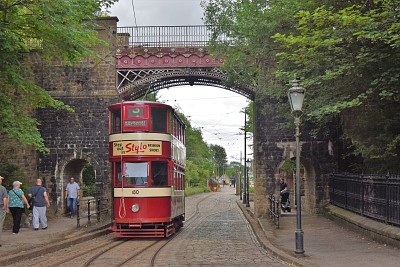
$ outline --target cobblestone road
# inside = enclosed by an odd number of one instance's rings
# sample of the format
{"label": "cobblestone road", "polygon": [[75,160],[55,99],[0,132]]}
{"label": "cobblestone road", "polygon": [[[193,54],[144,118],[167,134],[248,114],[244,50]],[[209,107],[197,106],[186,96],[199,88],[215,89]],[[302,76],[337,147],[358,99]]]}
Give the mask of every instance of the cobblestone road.
{"label": "cobblestone road", "polygon": [[[188,221],[180,234],[161,251],[156,260],[155,266],[286,266],[288,265],[270,255],[260,247],[250,227],[237,206],[236,202],[237,198],[234,194],[234,188],[224,187],[220,192],[204,195],[195,196],[187,199],[186,206],[186,212]],[[199,209],[196,215],[196,207]]]}
{"label": "cobblestone road", "polygon": [[249,224],[244,217],[236,202],[238,198],[235,194],[234,188],[225,187],[219,192],[196,195],[186,198],[186,219],[184,227],[175,235],[167,239],[136,239],[122,241],[117,239],[112,239],[110,235],[102,236],[46,255],[33,259],[16,262],[10,266],[28,266],[48,267],[53,266],[73,267],[86,266],[106,267],[115,266],[132,266],[136,267],[153,266],[171,266],[175,267],[186,266],[247,266],[251,267],[256,266],[286,266],[288,265],[270,255],[259,246]]}

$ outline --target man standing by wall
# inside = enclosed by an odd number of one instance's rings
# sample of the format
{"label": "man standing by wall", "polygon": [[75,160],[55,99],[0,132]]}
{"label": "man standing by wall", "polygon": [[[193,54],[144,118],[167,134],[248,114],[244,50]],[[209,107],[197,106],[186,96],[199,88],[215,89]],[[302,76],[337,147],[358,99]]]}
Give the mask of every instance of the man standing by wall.
{"label": "man standing by wall", "polygon": [[78,184],[78,183],[75,182],[74,177],[71,177],[69,182],[66,187],[65,193],[65,198],[67,201],[67,209],[69,210],[69,214],[72,219],[76,213],[76,208],[77,202],[80,198],[80,188]]}
{"label": "man standing by wall", "polygon": [[2,185],[2,182],[4,178],[1,175],[0,178],[0,247],[2,246],[1,241],[2,243],[1,238],[4,220],[6,215],[6,212],[8,212],[8,196],[6,188]]}
{"label": "man standing by wall", "polygon": [[39,226],[39,221],[41,225],[43,230],[46,230],[48,227],[47,222],[46,211],[46,207],[50,207],[50,204],[48,196],[45,187],[42,187],[42,182],[41,178],[36,180],[36,185],[35,185],[31,187],[29,196],[34,197],[33,214],[33,219],[32,219],[34,230],[38,230]]}

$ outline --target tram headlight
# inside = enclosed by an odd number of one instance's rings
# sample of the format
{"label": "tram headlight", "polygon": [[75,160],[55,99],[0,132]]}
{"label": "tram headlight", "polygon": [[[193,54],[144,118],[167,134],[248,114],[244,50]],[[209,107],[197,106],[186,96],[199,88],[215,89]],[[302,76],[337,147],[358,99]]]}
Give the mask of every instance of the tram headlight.
{"label": "tram headlight", "polygon": [[136,213],[137,212],[139,211],[139,205],[137,204],[133,204],[131,208],[132,212]]}

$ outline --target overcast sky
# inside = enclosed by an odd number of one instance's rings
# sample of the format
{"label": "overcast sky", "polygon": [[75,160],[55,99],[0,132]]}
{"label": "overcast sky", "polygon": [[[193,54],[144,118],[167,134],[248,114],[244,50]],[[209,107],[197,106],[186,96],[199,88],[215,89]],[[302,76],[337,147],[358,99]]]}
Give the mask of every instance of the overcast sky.
{"label": "overcast sky", "polygon": [[[159,97],[168,104],[181,110],[190,120],[193,126],[202,129],[204,140],[209,144],[217,144],[224,147],[228,156],[228,161],[239,161],[240,153],[244,151],[244,134],[240,133],[240,129],[244,124],[244,114],[241,112],[248,103],[246,98],[238,94],[222,89],[214,87],[198,86],[182,86],[159,90]],[[203,25],[203,11],[200,5],[201,0],[121,0],[110,9],[111,15],[119,18],[118,26],[159,26]],[[247,149],[248,155],[252,153],[251,149]],[[136,19],[136,23],[134,13],[135,9]]]}

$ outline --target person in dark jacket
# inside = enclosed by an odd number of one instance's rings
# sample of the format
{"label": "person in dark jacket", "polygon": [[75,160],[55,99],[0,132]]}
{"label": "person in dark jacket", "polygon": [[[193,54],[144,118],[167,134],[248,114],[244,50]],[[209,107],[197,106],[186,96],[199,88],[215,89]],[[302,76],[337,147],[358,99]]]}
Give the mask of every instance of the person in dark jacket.
{"label": "person in dark jacket", "polygon": [[285,189],[286,186],[287,188],[287,185],[284,180],[284,178],[281,178],[280,187],[280,191],[281,191]]}
{"label": "person in dark jacket", "polygon": [[39,221],[41,225],[43,230],[46,230],[48,227],[47,222],[46,211],[46,207],[50,207],[50,204],[48,196],[46,190],[46,188],[42,186],[42,182],[41,178],[36,180],[36,185],[35,185],[31,187],[29,197],[34,197],[33,213],[33,217],[32,221],[34,229],[34,230],[38,230],[39,228]]}
{"label": "person in dark jacket", "polygon": [[288,191],[287,186],[285,186],[283,190],[280,192],[281,198],[281,207],[284,212],[287,211],[291,212],[290,211],[290,207],[289,194],[289,189]]}

